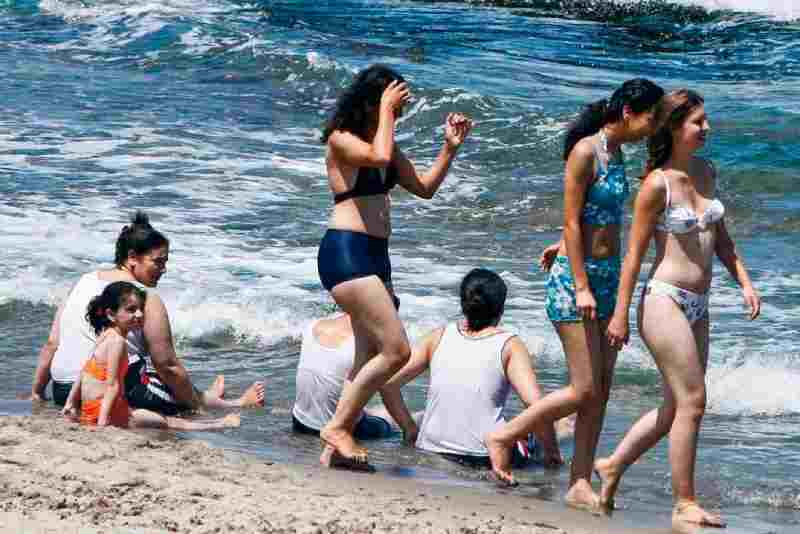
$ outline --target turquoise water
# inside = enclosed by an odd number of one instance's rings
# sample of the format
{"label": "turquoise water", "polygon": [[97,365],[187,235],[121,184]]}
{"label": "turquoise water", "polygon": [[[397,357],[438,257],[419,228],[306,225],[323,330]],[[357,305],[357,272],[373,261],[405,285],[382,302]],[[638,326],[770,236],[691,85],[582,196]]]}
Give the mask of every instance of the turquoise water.
{"label": "turquoise water", "polygon": [[[173,242],[169,271],[159,288],[170,312],[181,355],[200,386],[224,372],[233,391],[258,378],[268,381],[269,410],[245,414],[242,429],[212,436],[212,442],[289,461],[315,462],[316,442],[287,433],[300,331],[331,303],[316,277],[316,250],[331,205],[317,129],[341,88],[358,69],[378,61],[396,66],[411,82],[415,98],[399,129],[400,146],[419,164],[432,161],[441,143],[441,123],[447,111],[460,110],[473,116],[477,126],[439,194],[428,203],[394,192],[393,271],[405,321],[413,338],[459,313],[455,290],[461,276],[478,264],[502,272],[511,289],[505,322],[533,348],[546,389],[564,382],[563,353],[543,310],[544,277],[533,265],[541,247],[558,237],[562,216],[561,145],[565,128],[583,103],[606,96],[624,79],[646,75],[668,88],[688,86],[705,94],[713,130],[707,153],[719,167],[728,225],[764,300],[763,318],[749,323],[734,283],[719,265],[713,287],[709,411],[704,423],[698,466],[698,487],[705,501],[724,510],[735,532],[796,532],[800,527],[800,279],[796,267],[800,221],[800,9],[783,2],[725,0],[698,2],[418,2],[169,0],[108,2],[44,0],[0,3],[0,66],[6,74],[0,91],[0,211],[0,391],[6,400],[28,390],[38,348],[45,341],[55,308],[81,273],[111,261],[115,236],[133,209],[145,209]],[[610,451],[636,416],[659,402],[659,376],[640,340],[622,352],[600,452]],[[665,443],[660,445],[629,472],[619,498],[624,513],[647,513],[657,525],[668,525],[670,492]],[[375,446],[382,471],[484,486],[481,475],[458,470],[389,441]],[[552,473],[533,468],[522,473],[525,493],[559,500],[566,483],[566,471]],[[423,380],[409,387],[410,404],[422,409],[426,385]],[[626,151],[632,176],[641,168],[642,146]],[[5,412],[24,409],[4,403]]]}

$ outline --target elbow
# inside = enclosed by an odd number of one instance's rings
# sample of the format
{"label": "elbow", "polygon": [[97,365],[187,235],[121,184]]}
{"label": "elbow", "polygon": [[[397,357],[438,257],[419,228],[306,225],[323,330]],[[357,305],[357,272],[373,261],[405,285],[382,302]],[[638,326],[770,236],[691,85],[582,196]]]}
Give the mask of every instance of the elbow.
{"label": "elbow", "polygon": [[373,155],[372,161],[374,166],[378,168],[388,168],[392,160],[392,153],[384,154],[377,153]]}
{"label": "elbow", "polygon": [[416,195],[420,198],[427,200],[429,200],[433,198],[436,192],[437,191],[433,190],[426,188],[422,190]]}

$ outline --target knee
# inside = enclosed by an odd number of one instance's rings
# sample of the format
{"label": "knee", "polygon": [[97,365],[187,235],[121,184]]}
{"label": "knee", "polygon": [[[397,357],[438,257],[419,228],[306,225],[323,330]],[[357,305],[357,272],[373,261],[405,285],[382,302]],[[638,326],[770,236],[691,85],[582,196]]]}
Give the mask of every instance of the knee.
{"label": "knee", "polygon": [[393,372],[395,372],[402,368],[409,360],[411,355],[411,348],[405,336],[397,340],[393,340],[384,346],[383,355],[391,368]]}
{"label": "knee", "polygon": [[580,411],[581,410],[587,410],[601,405],[603,394],[600,388],[593,384],[588,383],[586,384],[578,384],[573,386],[574,394],[574,399]]}
{"label": "knee", "polygon": [[676,417],[688,418],[699,421],[704,415],[706,408],[706,404],[707,400],[705,387],[701,387],[688,393],[683,399],[679,399],[676,410]]}

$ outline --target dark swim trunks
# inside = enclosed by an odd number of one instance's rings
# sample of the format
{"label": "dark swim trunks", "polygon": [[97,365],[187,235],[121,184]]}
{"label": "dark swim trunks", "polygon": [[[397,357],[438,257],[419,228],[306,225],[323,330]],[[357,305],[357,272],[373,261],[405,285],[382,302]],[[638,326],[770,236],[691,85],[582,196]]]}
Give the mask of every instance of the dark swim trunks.
{"label": "dark swim trunks", "polygon": [[[533,462],[538,448],[538,443],[532,433],[528,439],[527,448],[522,448],[518,444],[512,448],[512,466],[515,468],[521,468],[526,466]],[[447,459],[468,467],[479,469],[491,468],[491,462],[488,456],[480,456],[466,455],[447,453],[437,453]]]}
{"label": "dark swim trunks", "polygon": [[56,405],[60,406],[64,406],[71,390],[74,382],[62,382],[52,381],[52,388],[53,400]]}
{"label": "dark swim trunks", "polygon": [[147,370],[143,359],[130,366],[125,379],[125,396],[132,409],[147,409],[166,416],[174,416],[191,409],[178,404],[170,387],[162,382],[156,372]]}
{"label": "dark swim trunks", "polygon": [[[364,414],[354,429],[354,437],[359,440],[365,440],[380,439],[389,437],[395,433],[390,423],[381,417]],[[293,414],[292,419],[293,431],[304,434],[319,435],[319,431],[303,424]]]}

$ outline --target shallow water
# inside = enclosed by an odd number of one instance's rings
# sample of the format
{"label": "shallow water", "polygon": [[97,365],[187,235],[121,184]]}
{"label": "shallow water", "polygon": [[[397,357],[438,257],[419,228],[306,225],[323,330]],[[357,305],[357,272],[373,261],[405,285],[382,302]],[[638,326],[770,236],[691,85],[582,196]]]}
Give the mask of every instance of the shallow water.
{"label": "shallow water", "polygon": [[[447,111],[460,110],[474,116],[477,126],[434,202],[418,201],[401,192],[394,192],[393,270],[404,319],[413,338],[457,314],[456,285],[469,268],[481,265],[501,272],[511,288],[504,325],[518,331],[534,352],[546,389],[564,382],[563,353],[543,308],[545,278],[533,265],[540,248],[558,237],[561,221],[561,145],[565,127],[583,103],[605,96],[624,79],[645,75],[670,88],[689,86],[705,94],[713,130],[707,153],[719,168],[728,224],[764,300],[763,318],[750,324],[735,285],[718,264],[713,288],[709,412],[704,423],[698,466],[698,487],[705,501],[724,510],[733,527],[746,532],[792,532],[800,527],[800,336],[800,276],[797,271],[800,189],[800,13],[787,2],[732,0],[693,2],[551,2],[543,1],[443,3],[395,1],[283,2],[180,0],[104,2],[43,0],[0,3],[0,64],[7,78],[0,88],[0,167],[9,177],[0,184],[0,389],[7,400],[28,390],[38,349],[46,338],[54,310],[80,274],[111,261],[115,236],[133,209],[144,208],[173,242],[169,272],[158,288],[168,306],[181,355],[199,386],[224,372],[233,391],[258,378],[268,381],[269,410],[244,415],[242,429],[209,436],[211,442],[288,461],[315,462],[317,442],[288,433],[295,365],[303,326],[329,309],[330,299],[318,283],[315,258],[330,206],[318,128],[337,93],[358,69],[378,61],[394,65],[411,81],[415,99],[400,128],[400,145],[419,164],[431,162],[441,144],[441,123]],[[659,402],[659,376],[637,336],[621,356],[600,454],[612,449],[635,417]],[[629,471],[618,502],[628,511],[648,513],[660,525],[668,525],[670,492],[665,443]],[[387,440],[373,446],[380,467],[391,472],[485,487],[483,475],[461,470]],[[564,494],[567,472],[523,471],[526,492],[553,500]],[[407,388],[410,405],[424,407],[425,381]],[[642,146],[625,151],[632,176],[641,168]]]}

